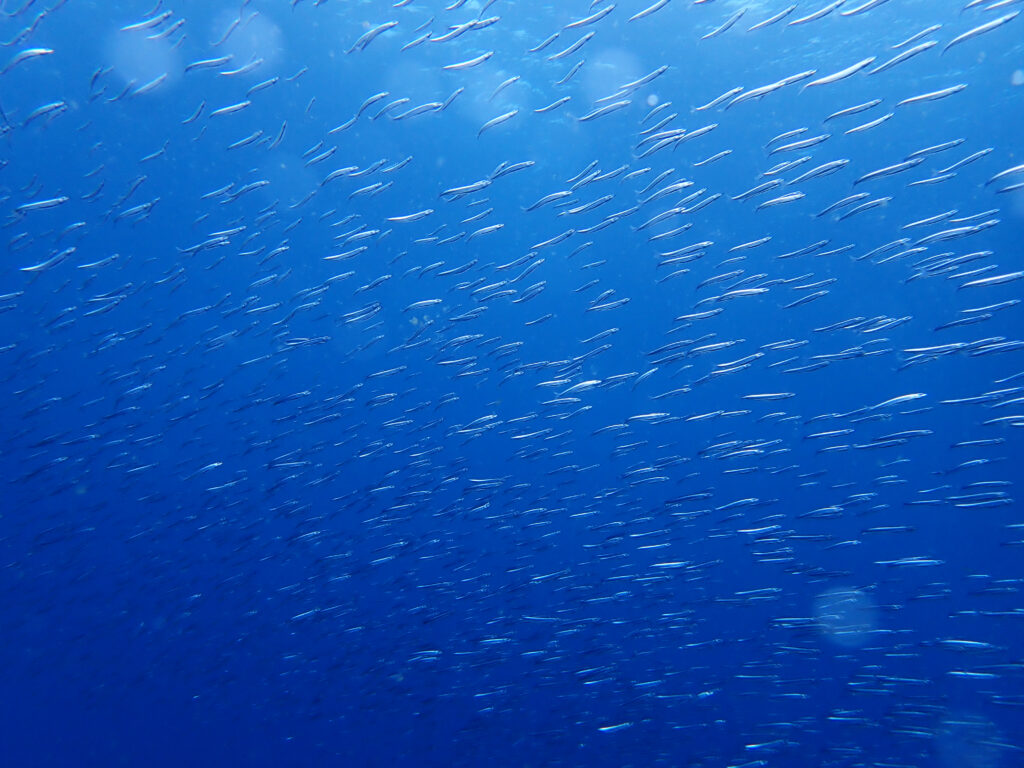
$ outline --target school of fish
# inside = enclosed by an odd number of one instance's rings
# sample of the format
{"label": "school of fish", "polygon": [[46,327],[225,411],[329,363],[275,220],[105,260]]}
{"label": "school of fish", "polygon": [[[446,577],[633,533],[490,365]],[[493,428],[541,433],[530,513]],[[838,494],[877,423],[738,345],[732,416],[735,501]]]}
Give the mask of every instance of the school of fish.
{"label": "school of fish", "polygon": [[[90,635],[114,636],[203,699],[244,695],[274,729],[282,708],[316,749],[366,765],[999,766],[1024,765],[1024,519],[1015,489],[1024,476],[1024,2],[1017,0],[244,0],[233,2],[2,0],[0,11],[0,212],[5,248],[0,289],[0,384],[4,402],[0,545],[9,665],[42,677],[67,648],[81,689],[97,676],[128,697],[141,683]],[[391,736],[355,757],[339,744],[366,730]]]}

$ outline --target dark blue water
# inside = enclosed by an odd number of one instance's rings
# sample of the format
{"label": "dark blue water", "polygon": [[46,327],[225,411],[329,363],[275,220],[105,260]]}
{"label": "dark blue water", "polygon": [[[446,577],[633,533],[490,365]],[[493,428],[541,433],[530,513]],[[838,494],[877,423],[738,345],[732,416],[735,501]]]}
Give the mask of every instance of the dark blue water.
{"label": "dark blue water", "polygon": [[0,4],[0,216],[4,248],[0,282],[0,627],[0,756],[6,766],[847,766],[971,768],[1024,765],[1024,520],[1018,500],[1024,419],[1024,188],[1024,37],[1020,3],[993,0],[568,2],[321,0],[221,2],[6,0]]}

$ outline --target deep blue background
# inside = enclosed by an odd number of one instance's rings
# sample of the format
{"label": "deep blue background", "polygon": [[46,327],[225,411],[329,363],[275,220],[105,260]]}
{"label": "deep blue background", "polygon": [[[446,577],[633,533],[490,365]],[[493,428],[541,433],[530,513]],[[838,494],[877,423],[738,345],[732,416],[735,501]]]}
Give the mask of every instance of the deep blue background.
{"label": "deep blue background", "polygon": [[[940,53],[958,35],[1008,12],[946,0],[891,0],[858,15],[852,0],[815,22],[788,24],[828,4],[803,0],[783,22],[749,32],[790,2],[676,1],[632,23],[647,3],[624,0],[596,24],[566,31],[539,54],[527,49],[609,3],[471,2],[317,2],[177,3],[7,0],[0,5],[0,68],[27,48],[51,48],[0,75],[0,204],[4,249],[0,280],[0,619],[0,755],[7,766],[132,765],[1014,766],[1024,762],[1024,663],[1020,503],[1024,377],[1020,280],[979,288],[968,281],[1024,270],[1024,193],[989,177],[1022,161],[1024,58],[1020,19]],[[935,46],[886,72],[803,89],[804,84],[874,55],[881,64],[901,41],[936,23]],[[840,172],[737,202],[779,162],[810,155],[786,180],[832,159],[850,160]],[[964,224],[905,225],[952,211],[999,225],[887,261],[925,236]],[[816,75],[753,101],[696,111],[735,86],[749,90],[810,69]],[[643,131],[673,113],[663,130],[717,128],[641,159]],[[523,210],[591,166],[617,175],[529,213]],[[853,186],[858,177],[953,139],[963,141],[903,173]],[[816,212],[861,190],[889,203],[843,220]],[[699,188],[722,196],[698,211],[637,229]],[[402,47],[429,29],[433,37],[480,16],[501,19],[448,42]],[[534,163],[462,198],[441,194],[522,160]],[[831,133],[815,148],[768,155],[772,137],[804,127],[791,141]],[[992,150],[940,184],[907,186],[984,149]],[[968,88],[942,100],[896,107],[898,100],[963,83]],[[443,112],[391,117],[464,88]],[[665,267],[662,254],[708,240],[692,261]],[[400,22],[361,50],[346,53],[365,31],[391,19]],[[622,97],[631,105],[590,122],[577,118]],[[669,71],[630,94],[616,90],[665,64]],[[641,200],[680,179],[694,185],[653,203]],[[804,199],[756,211],[758,203],[797,189]],[[875,99],[878,107],[824,123],[830,113]],[[334,133],[371,95],[386,91],[350,128]],[[491,51],[491,59],[466,71],[441,69]],[[64,196],[65,204],[19,213],[19,205]],[[863,133],[844,132],[892,111],[894,118]],[[382,168],[321,183],[336,168]],[[268,181],[234,200],[218,189]],[[590,233],[579,232],[638,204],[640,209]],[[701,40],[744,7],[744,15],[724,34]],[[607,194],[614,197],[589,213],[566,212]],[[394,182],[376,196],[351,195],[373,182]],[[578,53],[548,59],[593,30]],[[478,134],[487,121],[516,108],[513,119]],[[413,223],[387,221],[428,208],[434,213]],[[410,99],[388,116],[372,117],[394,98]],[[553,247],[532,247],[572,228],[577,232]],[[229,63],[186,70],[189,63],[224,56]],[[929,271],[945,255],[972,259]],[[817,253],[779,259],[824,239]],[[123,30],[171,10],[159,25]],[[60,264],[32,269],[73,245]],[[828,295],[786,309],[817,289]],[[689,221],[687,232],[650,240]],[[366,245],[346,260],[324,259]]]}

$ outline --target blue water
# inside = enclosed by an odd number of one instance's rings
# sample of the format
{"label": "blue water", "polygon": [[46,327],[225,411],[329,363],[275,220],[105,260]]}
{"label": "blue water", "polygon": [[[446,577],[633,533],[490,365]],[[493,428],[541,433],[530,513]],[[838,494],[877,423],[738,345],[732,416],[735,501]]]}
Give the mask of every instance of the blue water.
{"label": "blue water", "polygon": [[807,0],[471,2],[8,0],[0,3],[0,218],[4,246],[0,285],[0,628],[0,758],[9,766],[843,766],[983,768],[1024,765],[1024,520],[1018,500],[1024,419],[1024,188],[1024,23],[1019,2]]}

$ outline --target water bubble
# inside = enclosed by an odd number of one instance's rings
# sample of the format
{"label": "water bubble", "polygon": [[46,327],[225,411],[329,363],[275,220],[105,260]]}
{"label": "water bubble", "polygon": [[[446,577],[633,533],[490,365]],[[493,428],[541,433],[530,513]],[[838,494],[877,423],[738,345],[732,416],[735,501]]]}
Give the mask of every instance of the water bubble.
{"label": "water bubble", "polygon": [[946,718],[939,727],[936,735],[935,748],[939,755],[940,765],[944,768],[996,768],[1003,764],[1001,753],[1003,738],[991,721],[980,715],[972,714],[966,714]]}
{"label": "water bubble", "polygon": [[814,614],[823,634],[838,645],[849,648],[863,646],[876,626],[877,611],[872,600],[860,590],[839,588],[824,592],[815,599]]}

